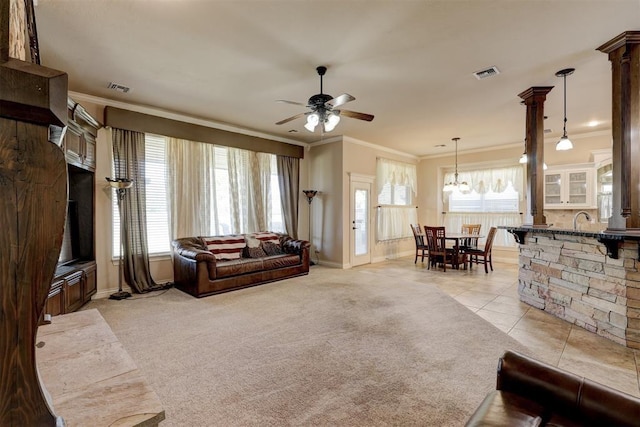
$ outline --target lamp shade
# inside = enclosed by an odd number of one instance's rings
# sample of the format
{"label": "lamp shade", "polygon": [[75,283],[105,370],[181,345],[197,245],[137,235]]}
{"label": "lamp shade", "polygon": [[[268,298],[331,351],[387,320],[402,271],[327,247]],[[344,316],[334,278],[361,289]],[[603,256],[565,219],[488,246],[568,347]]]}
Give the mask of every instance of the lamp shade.
{"label": "lamp shade", "polygon": [[556,146],[556,150],[559,151],[564,151],[573,149],[573,144],[569,138],[565,135],[563,135],[557,143]]}

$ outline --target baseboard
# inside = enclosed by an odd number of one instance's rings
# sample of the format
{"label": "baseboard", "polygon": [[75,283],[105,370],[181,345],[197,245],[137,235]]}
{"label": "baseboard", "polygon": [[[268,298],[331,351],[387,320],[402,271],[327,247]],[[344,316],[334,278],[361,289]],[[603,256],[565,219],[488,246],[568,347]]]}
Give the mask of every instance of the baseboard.
{"label": "baseboard", "polygon": [[[110,295],[118,291],[118,287],[103,289],[97,291],[90,299],[100,299],[109,298]],[[166,279],[162,280],[156,280],[156,283],[162,284],[172,282],[173,279]],[[136,295],[129,286],[123,286],[123,290],[131,292],[134,296]]]}
{"label": "baseboard", "polygon": [[346,266],[342,264],[326,261],[324,261],[320,260],[322,261],[316,263],[316,265],[318,265],[333,268],[342,269],[346,269],[351,267],[348,263]]}

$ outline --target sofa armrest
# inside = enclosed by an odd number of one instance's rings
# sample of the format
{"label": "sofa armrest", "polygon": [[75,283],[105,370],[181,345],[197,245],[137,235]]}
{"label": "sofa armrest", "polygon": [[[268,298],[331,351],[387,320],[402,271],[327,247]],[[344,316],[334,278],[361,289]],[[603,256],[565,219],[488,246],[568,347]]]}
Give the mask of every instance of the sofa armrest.
{"label": "sofa armrest", "polygon": [[302,256],[303,252],[306,250],[308,251],[310,247],[310,242],[303,240],[297,240],[292,238],[288,236],[283,237],[281,242],[281,246],[284,252],[287,253],[297,254]]}
{"label": "sofa armrest", "polygon": [[578,424],[599,425],[634,426],[640,418],[640,399],[561,369],[508,350],[499,361],[497,385],[497,390],[513,393],[542,405],[545,409],[543,416],[544,420],[565,418]]}
{"label": "sofa armrest", "polygon": [[212,253],[208,251],[199,238],[195,237],[183,238],[172,241],[172,243],[174,254],[189,259],[197,261],[215,262],[217,260]]}
{"label": "sofa armrest", "polygon": [[498,368],[496,389],[511,392],[535,401],[546,407],[554,407],[575,408],[582,384],[582,377],[576,375],[518,353],[507,350],[499,361]]}

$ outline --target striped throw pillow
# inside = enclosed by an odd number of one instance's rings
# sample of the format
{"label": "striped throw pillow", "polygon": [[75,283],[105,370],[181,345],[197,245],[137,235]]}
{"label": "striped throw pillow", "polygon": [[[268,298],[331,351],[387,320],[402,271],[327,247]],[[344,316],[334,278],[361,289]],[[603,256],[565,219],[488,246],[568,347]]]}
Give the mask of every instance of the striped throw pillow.
{"label": "striped throw pillow", "polygon": [[222,236],[202,237],[202,239],[207,248],[214,256],[217,260],[227,260],[240,259],[242,255],[243,250],[246,246],[244,235],[228,235],[226,236]]}
{"label": "striped throw pillow", "polygon": [[280,240],[278,235],[276,233],[270,232],[256,232],[251,234],[252,237],[257,239],[264,243],[265,242],[269,242],[280,245]]}

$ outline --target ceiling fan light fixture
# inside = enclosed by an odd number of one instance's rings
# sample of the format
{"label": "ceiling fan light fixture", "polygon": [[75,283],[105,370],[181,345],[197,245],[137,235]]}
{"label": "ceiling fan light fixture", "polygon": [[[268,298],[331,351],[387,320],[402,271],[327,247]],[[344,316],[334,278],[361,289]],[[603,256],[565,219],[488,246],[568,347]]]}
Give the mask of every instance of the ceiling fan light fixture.
{"label": "ceiling fan light fixture", "polygon": [[314,132],[316,126],[318,125],[319,121],[319,116],[317,113],[313,113],[307,116],[307,122],[304,127],[310,132]]}
{"label": "ceiling fan light fixture", "polygon": [[329,132],[333,130],[335,127],[340,121],[340,116],[335,112],[331,112],[328,116],[326,120],[325,119],[324,128],[325,132]]}

